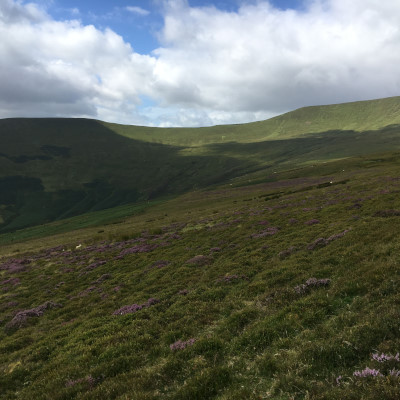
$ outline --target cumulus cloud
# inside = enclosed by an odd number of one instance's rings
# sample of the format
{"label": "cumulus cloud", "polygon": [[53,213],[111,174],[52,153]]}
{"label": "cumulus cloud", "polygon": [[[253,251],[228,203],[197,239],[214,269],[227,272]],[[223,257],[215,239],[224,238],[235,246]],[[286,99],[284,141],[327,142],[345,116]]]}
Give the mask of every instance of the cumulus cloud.
{"label": "cumulus cloud", "polygon": [[347,101],[400,94],[400,75],[398,67],[400,59],[400,33],[398,22],[400,15],[400,3],[384,3],[374,0],[328,0],[310,1],[305,9],[300,11],[275,9],[269,2],[260,1],[252,5],[245,4],[236,12],[225,12],[211,7],[203,8],[191,8],[185,0],[171,0],[166,3],[165,25],[160,38],[164,46],[156,50],[158,58],[155,73],[159,76],[158,87],[165,104],[197,105],[217,110],[259,112],[268,110],[278,112],[305,105]]}
{"label": "cumulus cloud", "polygon": [[[377,0],[306,0],[300,10],[280,10],[267,1],[244,1],[236,11],[226,11],[211,7],[191,7],[186,0],[163,0],[164,25],[158,36],[160,47],[147,55],[135,53],[122,37],[109,29],[101,30],[77,21],[56,21],[36,4],[24,4],[15,0],[1,0],[0,5],[0,116],[85,116],[125,123],[170,126],[192,126],[244,122],[265,118],[306,105],[333,103],[390,96],[400,94],[400,27],[400,3]],[[146,16],[146,10],[128,6],[130,12]],[[145,96],[155,103],[148,107],[141,105]]]}
{"label": "cumulus cloud", "polygon": [[90,25],[84,26],[77,20],[59,22],[54,20],[42,10],[31,4],[26,5],[10,0],[6,0],[0,4],[0,88],[0,107],[1,117],[18,116],[84,116],[102,118],[107,115],[111,115],[118,121],[139,119],[135,108],[141,103],[140,96],[149,90],[146,82],[150,83],[155,60],[150,56],[134,53],[130,45],[114,32],[108,29],[101,31]]}

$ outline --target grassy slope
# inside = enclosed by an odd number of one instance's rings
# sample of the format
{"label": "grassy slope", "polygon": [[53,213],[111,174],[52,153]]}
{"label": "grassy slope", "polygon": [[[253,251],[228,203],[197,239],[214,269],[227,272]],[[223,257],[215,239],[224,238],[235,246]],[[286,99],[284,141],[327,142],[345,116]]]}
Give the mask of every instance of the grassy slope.
{"label": "grassy slope", "polygon": [[362,154],[399,148],[400,97],[338,105],[305,108],[265,121],[250,124],[191,129],[168,129],[133,127],[102,123],[98,121],[77,119],[9,119],[0,121],[0,225],[0,231],[8,231],[120,205],[161,197],[224,182],[259,171],[271,173],[282,168]]}
{"label": "grassy slope", "polygon": [[[278,173],[272,183],[266,175],[262,184],[194,192],[147,209],[142,213],[117,224],[76,231],[66,234],[9,245],[2,248],[0,314],[0,397],[6,399],[262,399],[392,399],[400,398],[399,377],[389,376],[390,369],[400,370],[400,363],[395,360],[382,363],[371,359],[374,353],[395,355],[400,349],[399,328],[399,223],[400,207],[400,153],[394,153],[311,165]],[[59,302],[63,307],[46,310],[42,316],[29,318],[20,329],[7,327],[18,310],[31,309],[47,301]],[[330,285],[317,287],[298,293],[293,289],[313,277],[331,279]],[[126,315],[111,315],[124,305],[145,304],[151,297],[161,302]],[[380,370],[384,377],[356,378],[353,373],[368,366]],[[14,271],[9,256],[29,260],[22,271]],[[176,342],[196,339],[193,345],[174,351],[169,347]],[[319,238],[332,238],[311,250],[307,247]],[[203,255],[203,263],[189,263],[190,258]],[[136,252],[125,254],[126,248]]]}
{"label": "grassy slope", "polygon": [[141,127],[104,123],[108,128],[121,135],[131,138],[159,143],[192,147],[215,143],[237,142],[241,143],[258,142],[268,140],[298,138],[304,135],[315,134],[338,130],[361,132],[373,130],[379,130],[388,126],[400,124],[400,96],[382,99],[324,106],[317,106],[301,108],[291,112],[263,121],[245,124],[228,125],[200,128],[159,128]]}

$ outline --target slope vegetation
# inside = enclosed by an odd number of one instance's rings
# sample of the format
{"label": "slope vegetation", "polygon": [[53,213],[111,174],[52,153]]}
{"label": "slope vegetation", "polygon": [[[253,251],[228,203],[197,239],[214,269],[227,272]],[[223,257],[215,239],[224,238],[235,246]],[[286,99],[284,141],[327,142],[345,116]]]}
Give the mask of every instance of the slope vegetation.
{"label": "slope vegetation", "polygon": [[400,96],[382,99],[324,106],[317,106],[301,108],[291,112],[263,121],[245,124],[228,125],[200,128],[159,128],[137,127],[103,123],[110,129],[124,136],[141,140],[173,145],[196,146],[215,143],[237,142],[241,143],[258,142],[268,140],[298,138],[304,135],[316,134],[334,131],[351,131],[355,132],[376,131],[391,126],[400,124]]}
{"label": "slope vegetation", "polygon": [[318,162],[400,148],[400,97],[379,100],[300,109],[269,120],[250,124],[191,129],[167,129],[126,126],[81,119],[0,119],[0,231],[9,231],[121,205],[161,198],[225,182],[235,183],[237,178],[246,177],[250,180],[259,175],[271,174],[270,179],[274,179],[274,172]]}

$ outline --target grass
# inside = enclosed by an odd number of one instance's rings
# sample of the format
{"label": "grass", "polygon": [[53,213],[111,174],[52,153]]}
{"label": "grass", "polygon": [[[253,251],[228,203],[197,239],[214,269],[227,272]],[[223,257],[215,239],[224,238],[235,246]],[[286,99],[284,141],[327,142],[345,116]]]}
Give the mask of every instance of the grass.
{"label": "grass", "polygon": [[144,212],[147,208],[167,200],[162,200],[157,200],[131,204],[93,212],[50,223],[18,230],[12,233],[8,233],[0,234],[0,245],[6,245],[10,243],[16,243],[48,236],[61,234],[81,229],[92,227],[102,227],[103,225],[112,224],[114,225],[123,223],[126,218]]}
{"label": "grass", "polygon": [[[113,216],[112,211],[73,218],[63,232],[52,237],[54,224],[44,225],[41,231],[21,230],[18,243],[9,243],[1,248],[0,274],[0,397],[6,399],[286,399],[396,399],[400,397],[399,378],[389,372],[400,370],[400,363],[394,359],[380,363],[373,354],[396,355],[399,351],[399,228],[400,154],[391,152],[332,161],[321,161],[279,169],[276,174],[261,170],[236,178],[225,185],[190,192],[144,209],[132,215],[129,207],[114,210],[118,223],[66,231],[83,226],[88,218],[94,221]],[[42,315],[29,317],[17,327],[14,318],[18,311],[34,309],[48,301],[63,305],[45,310]],[[309,286],[302,291],[295,290],[311,278],[330,279],[329,284]],[[354,371],[363,371],[367,367],[378,370],[383,376],[355,377]],[[112,314],[122,306],[137,304],[136,312],[120,315]],[[171,345],[179,341],[188,343],[184,349],[171,350]]]}

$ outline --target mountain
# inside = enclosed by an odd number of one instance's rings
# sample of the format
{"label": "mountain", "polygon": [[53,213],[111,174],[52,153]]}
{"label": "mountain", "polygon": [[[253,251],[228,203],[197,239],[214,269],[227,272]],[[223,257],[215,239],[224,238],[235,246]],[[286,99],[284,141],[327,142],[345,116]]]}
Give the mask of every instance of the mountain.
{"label": "mountain", "polygon": [[257,178],[258,174],[270,173],[270,180],[276,170],[346,157],[399,148],[400,116],[400,96],[385,99],[336,105],[304,108],[264,121],[238,125],[217,126],[206,128],[152,128],[112,124],[94,120],[76,119],[0,119],[0,231],[5,232],[120,205],[146,201],[226,182],[234,182],[239,177]]}

